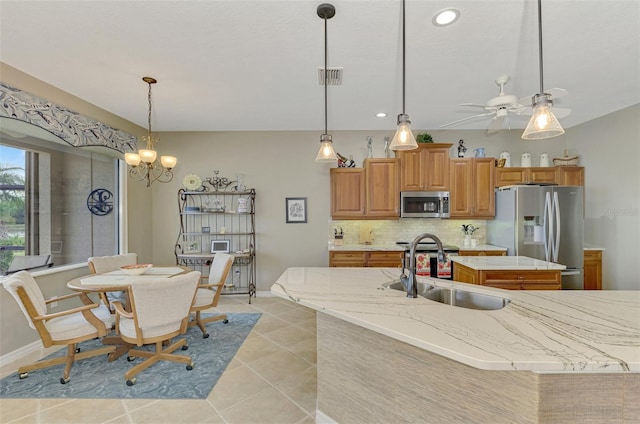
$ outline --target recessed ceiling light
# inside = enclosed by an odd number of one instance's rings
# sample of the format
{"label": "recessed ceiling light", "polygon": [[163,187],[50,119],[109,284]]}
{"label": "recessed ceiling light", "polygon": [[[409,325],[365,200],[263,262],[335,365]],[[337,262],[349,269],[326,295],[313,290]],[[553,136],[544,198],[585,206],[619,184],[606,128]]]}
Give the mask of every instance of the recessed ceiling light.
{"label": "recessed ceiling light", "polygon": [[436,26],[446,26],[451,24],[455,22],[459,17],[460,13],[457,9],[453,8],[448,8],[439,11],[433,16],[432,23]]}
{"label": "recessed ceiling light", "polygon": [[383,112],[380,112],[376,114],[376,117],[383,118],[387,116],[387,114]]}

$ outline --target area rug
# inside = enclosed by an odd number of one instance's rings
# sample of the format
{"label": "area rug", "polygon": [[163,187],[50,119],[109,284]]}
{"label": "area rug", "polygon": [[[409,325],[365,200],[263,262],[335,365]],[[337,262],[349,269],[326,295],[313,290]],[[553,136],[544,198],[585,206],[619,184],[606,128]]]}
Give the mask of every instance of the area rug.
{"label": "area rug", "polygon": [[[28,377],[22,380],[14,373],[0,380],[0,398],[54,398],[179,399],[189,399],[206,398],[260,317],[260,313],[227,313],[229,321],[226,325],[220,321],[209,323],[206,328],[211,337],[203,339],[202,334],[196,326],[190,328],[183,337],[187,337],[189,349],[185,351],[177,350],[177,354],[188,354],[194,362],[194,369],[188,372],[185,365],[166,361],[160,361],[138,374],[135,385],[127,386],[124,377],[125,371],[144,359],[138,358],[128,363],[126,354],[112,362],[107,362],[105,354],[75,362],[72,368],[69,383],[63,385],[59,381],[64,369],[64,364],[30,372]],[[88,350],[101,346],[100,340],[92,340],[80,344],[81,349]],[[65,348],[49,356],[60,356],[67,352]]]}

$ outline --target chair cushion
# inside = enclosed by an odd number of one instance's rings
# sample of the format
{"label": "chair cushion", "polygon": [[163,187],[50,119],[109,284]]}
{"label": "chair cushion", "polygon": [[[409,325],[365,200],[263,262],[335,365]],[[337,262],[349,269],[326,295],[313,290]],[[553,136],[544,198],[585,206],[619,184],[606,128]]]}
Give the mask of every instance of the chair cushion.
{"label": "chair cushion", "polygon": [[[45,326],[49,332],[53,341],[60,341],[72,339],[88,335],[96,332],[96,328],[85,319],[84,315],[80,312],[52,319],[45,322]],[[109,311],[105,306],[101,304],[96,308],[91,309],[91,312],[102,321],[107,329],[111,328],[111,315]]]}
{"label": "chair cushion", "polygon": [[204,306],[211,305],[214,299],[215,291],[205,288],[199,288],[196,292],[195,299],[192,307],[200,307]]}
{"label": "chair cushion", "polygon": [[[142,329],[142,338],[153,338],[172,333],[180,329],[182,321],[178,321],[163,325]],[[136,339],[136,330],[134,320],[120,317],[119,332],[124,336],[132,339]]]}
{"label": "chair cushion", "polygon": [[18,287],[22,286],[32,303],[38,315],[45,315],[47,311],[45,299],[36,281],[28,271],[20,271],[5,278],[2,283],[5,288],[15,299],[32,329],[36,329],[25,307],[18,294]]}

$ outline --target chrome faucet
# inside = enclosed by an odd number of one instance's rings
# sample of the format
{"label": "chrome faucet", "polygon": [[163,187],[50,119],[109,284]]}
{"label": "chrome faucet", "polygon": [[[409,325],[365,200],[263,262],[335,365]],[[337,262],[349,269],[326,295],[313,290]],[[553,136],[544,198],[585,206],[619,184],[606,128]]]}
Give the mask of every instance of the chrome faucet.
{"label": "chrome faucet", "polygon": [[442,241],[436,236],[429,233],[423,233],[415,238],[411,244],[408,270],[409,274],[405,274],[405,263],[403,260],[403,266],[402,275],[400,276],[400,280],[406,289],[407,297],[417,298],[416,270],[416,256],[415,258],[416,249],[420,241],[426,238],[432,239],[436,244],[438,251],[438,263],[445,263],[445,256]]}

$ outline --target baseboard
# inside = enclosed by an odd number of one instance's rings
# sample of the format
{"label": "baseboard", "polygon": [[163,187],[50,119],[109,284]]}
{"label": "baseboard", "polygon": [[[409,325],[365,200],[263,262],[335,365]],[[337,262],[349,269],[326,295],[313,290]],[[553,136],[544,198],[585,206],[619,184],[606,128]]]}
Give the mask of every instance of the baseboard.
{"label": "baseboard", "polygon": [[39,352],[42,352],[43,346],[41,341],[37,340],[27,345],[17,349],[4,355],[0,356],[0,364],[2,365],[19,360],[26,356]]}

